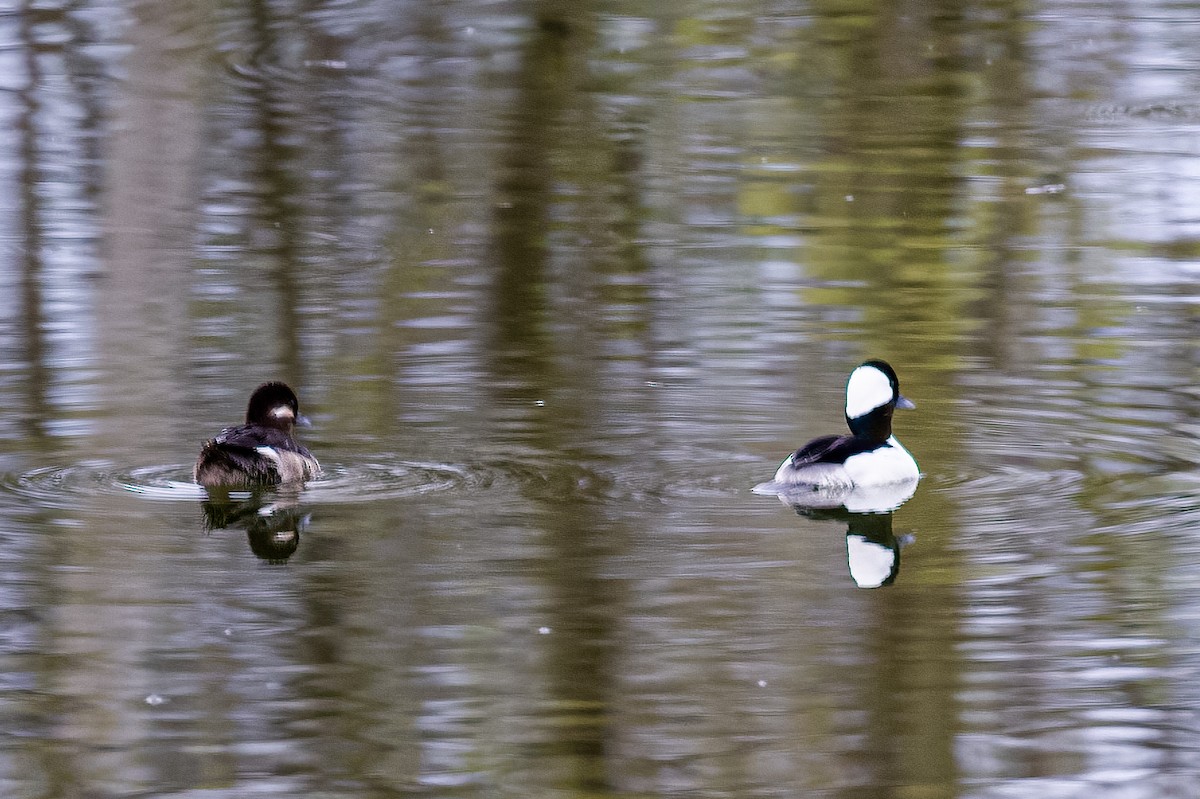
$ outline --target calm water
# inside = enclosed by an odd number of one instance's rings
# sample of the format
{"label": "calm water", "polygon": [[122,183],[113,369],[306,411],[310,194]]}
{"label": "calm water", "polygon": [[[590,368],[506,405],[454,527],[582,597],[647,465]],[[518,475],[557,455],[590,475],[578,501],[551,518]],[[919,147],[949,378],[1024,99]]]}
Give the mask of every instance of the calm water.
{"label": "calm water", "polygon": [[[1200,9],[1194,3],[1017,3],[459,2],[233,3],[81,1],[0,8],[0,789],[2,797],[788,797],[976,799],[1200,797]],[[805,439],[840,430],[845,375],[867,356],[889,359],[918,410],[898,414],[897,431],[926,474],[912,498],[890,514],[802,513],[749,490]],[[200,441],[241,417],[250,389],[270,377],[292,382],[315,425],[301,434],[327,470],[308,490],[213,504],[188,478]],[[865,580],[853,557],[892,560],[899,570]]]}

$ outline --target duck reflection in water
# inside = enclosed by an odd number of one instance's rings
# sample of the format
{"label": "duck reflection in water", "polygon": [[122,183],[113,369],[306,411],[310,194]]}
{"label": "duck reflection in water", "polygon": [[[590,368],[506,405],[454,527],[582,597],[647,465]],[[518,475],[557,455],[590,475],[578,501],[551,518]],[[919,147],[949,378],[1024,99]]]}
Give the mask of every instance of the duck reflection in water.
{"label": "duck reflection in water", "polygon": [[899,574],[902,548],[912,543],[916,539],[910,534],[896,536],[893,532],[893,513],[889,511],[881,513],[853,513],[844,508],[832,509],[818,509],[793,506],[798,514],[816,520],[832,520],[845,522],[847,526],[846,537],[847,561],[851,577],[859,588],[878,588],[891,585]]}
{"label": "duck reflection in water", "polygon": [[868,487],[839,491],[819,491],[808,487],[777,491],[774,483],[757,485],[753,491],[762,494],[775,494],[783,504],[793,508],[798,515],[815,520],[839,521],[847,525],[846,536],[847,562],[852,579],[859,588],[876,588],[892,585],[899,573],[902,548],[916,540],[911,534],[896,536],[893,532],[893,512],[912,496],[917,486],[917,481],[890,485]]}
{"label": "duck reflection in water", "polygon": [[241,528],[247,533],[249,546],[255,556],[270,563],[285,563],[299,547],[301,531],[307,527],[310,517],[299,503],[299,492],[258,490],[233,494],[227,490],[209,488],[209,499],[202,503],[206,533],[220,529]]}

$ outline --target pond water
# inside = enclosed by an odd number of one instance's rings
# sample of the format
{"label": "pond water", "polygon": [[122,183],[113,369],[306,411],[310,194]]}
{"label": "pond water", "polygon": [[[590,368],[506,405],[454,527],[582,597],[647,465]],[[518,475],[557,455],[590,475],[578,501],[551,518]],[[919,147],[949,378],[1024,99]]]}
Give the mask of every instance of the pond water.
{"label": "pond water", "polygon": [[[52,0],[0,11],[0,796],[21,797],[789,796],[1003,799],[1200,797],[1200,60],[1200,13],[1191,2],[840,2],[247,2]],[[753,491],[798,444],[842,429],[846,374],[869,356],[889,360],[917,409],[896,414],[896,430],[925,476],[890,512],[801,511]],[[325,469],[307,488],[215,501],[189,480],[200,442],[242,417],[249,392],[267,378],[289,381],[314,425],[299,432]]]}

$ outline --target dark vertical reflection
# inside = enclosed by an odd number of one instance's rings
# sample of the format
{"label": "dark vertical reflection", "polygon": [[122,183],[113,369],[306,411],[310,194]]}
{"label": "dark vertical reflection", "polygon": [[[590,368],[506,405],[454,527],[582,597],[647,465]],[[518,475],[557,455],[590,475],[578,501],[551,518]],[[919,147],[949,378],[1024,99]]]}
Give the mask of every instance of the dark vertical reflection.
{"label": "dark vertical reflection", "polygon": [[[524,47],[512,115],[508,121],[493,226],[495,269],[491,290],[491,381],[501,401],[526,403],[547,397],[546,414],[532,419],[521,436],[554,468],[569,466],[560,461],[568,452],[584,458],[597,433],[589,425],[601,416],[595,406],[603,393],[572,382],[558,367],[562,359],[595,358],[594,343],[576,340],[559,345],[551,330],[555,324],[548,260],[554,178],[552,166],[575,139],[563,118],[570,102],[589,101],[574,85],[583,69],[595,34],[590,4],[552,1],[535,4],[531,13],[536,25]],[[564,767],[549,772],[569,774],[570,789],[592,792],[609,790],[606,767],[613,671],[611,647],[616,602],[613,583],[602,576],[604,563],[617,537],[614,524],[600,505],[567,491],[558,497],[530,492],[525,493],[536,508],[534,522],[541,525],[548,552],[543,570],[551,597],[547,623],[553,634],[547,638],[554,719],[540,737],[549,759],[562,759]]]}
{"label": "dark vertical reflection", "polygon": [[20,193],[22,255],[20,287],[21,297],[21,340],[23,345],[25,408],[24,416],[31,443],[41,449],[46,439],[46,407],[48,380],[47,351],[44,336],[42,285],[44,244],[42,233],[41,206],[38,189],[40,157],[38,119],[40,104],[37,96],[42,78],[34,32],[35,14],[27,1],[18,17],[18,31],[22,47],[27,84],[16,92],[22,111],[17,122],[20,143],[17,181]]}
{"label": "dark vertical reflection", "polygon": [[972,306],[972,314],[986,326],[977,340],[983,356],[997,368],[1006,369],[1016,365],[1012,360],[1017,353],[1008,351],[1020,338],[1021,320],[1031,312],[1031,304],[1018,299],[1028,292],[1021,284],[1025,281],[1021,241],[1028,235],[1033,203],[1024,190],[1028,183],[1029,164],[1021,160],[1002,158],[1000,153],[1024,151],[1031,144],[1026,140],[1026,132],[1032,129],[1034,121],[1028,102],[1032,96],[1028,68],[1031,54],[1024,38],[1022,21],[1027,12],[1024,3],[1013,3],[1005,9],[1005,23],[997,26],[991,41],[993,67],[985,72],[985,86],[997,143],[996,158],[989,159],[1000,182],[1001,198],[981,211],[977,231],[980,247],[982,277],[980,301]]}
{"label": "dark vertical reflection", "polygon": [[540,25],[526,46],[517,79],[520,93],[508,128],[506,147],[501,166],[493,228],[496,270],[491,289],[494,345],[491,349],[502,357],[501,370],[516,372],[523,382],[545,387],[552,358],[547,327],[549,310],[546,293],[551,160],[557,120],[566,100],[565,62],[569,54],[571,31],[561,22]]}
{"label": "dark vertical reflection", "polygon": [[278,304],[274,310],[280,361],[287,379],[298,385],[304,385],[304,372],[300,346],[299,291],[298,286],[300,241],[298,196],[301,189],[289,170],[297,159],[295,148],[288,140],[289,131],[296,123],[291,104],[287,102],[282,82],[285,72],[281,65],[278,32],[268,0],[252,0],[249,7],[253,73],[247,90],[253,109],[253,125],[258,134],[258,151],[252,154],[256,168],[252,174],[258,191],[260,231],[270,239],[268,250],[273,257],[269,273]]}
{"label": "dark vertical reflection", "polygon": [[[17,35],[23,58],[25,84],[15,91],[17,109],[18,163],[15,177],[19,194],[19,233],[20,241],[18,330],[24,407],[8,409],[18,416],[25,444],[40,452],[47,448],[48,385],[50,376],[43,310],[44,238],[43,208],[40,198],[41,135],[38,118],[43,77],[35,35],[35,16],[30,0],[25,0],[17,17]],[[3,576],[9,591],[5,598],[5,626],[19,609],[28,612],[30,626],[36,628],[34,656],[45,648],[45,611],[58,601],[57,592],[43,575],[60,561],[54,546],[46,546],[45,563],[38,563],[14,545],[14,537],[4,536],[7,556]],[[50,741],[56,739],[54,720],[62,705],[61,699],[41,690],[39,698],[26,697],[17,702],[6,688],[2,716],[10,733]],[[41,755],[29,757],[28,770],[42,780],[42,789],[53,794],[63,794],[59,764],[72,760],[58,745],[45,746]],[[6,660],[10,685],[28,676],[14,672],[10,639],[5,635]],[[28,677],[45,682],[53,678],[53,670],[32,665],[37,661],[31,656]],[[12,532],[13,517],[6,508],[4,515],[6,533]],[[21,608],[26,592],[17,587],[26,584],[29,608]]]}

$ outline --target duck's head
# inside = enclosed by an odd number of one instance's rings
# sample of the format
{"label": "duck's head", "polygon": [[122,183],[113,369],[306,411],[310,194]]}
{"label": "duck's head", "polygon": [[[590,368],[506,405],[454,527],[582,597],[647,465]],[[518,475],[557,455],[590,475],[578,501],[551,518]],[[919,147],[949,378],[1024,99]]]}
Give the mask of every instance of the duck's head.
{"label": "duck's head", "polygon": [[290,387],[281,382],[273,381],[259,386],[250,397],[246,415],[246,423],[281,429],[290,433],[296,423],[304,424],[306,420],[299,414],[297,397]]}
{"label": "duck's head", "polygon": [[891,420],[895,408],[910,409],[915,407],[914,403],[900,394],[898,378],[893,368],[885,361],[873,359],[863,363],[852,372],[847,382],[845,415],[848,426],[854,434],[885,442],[891,435]]}

